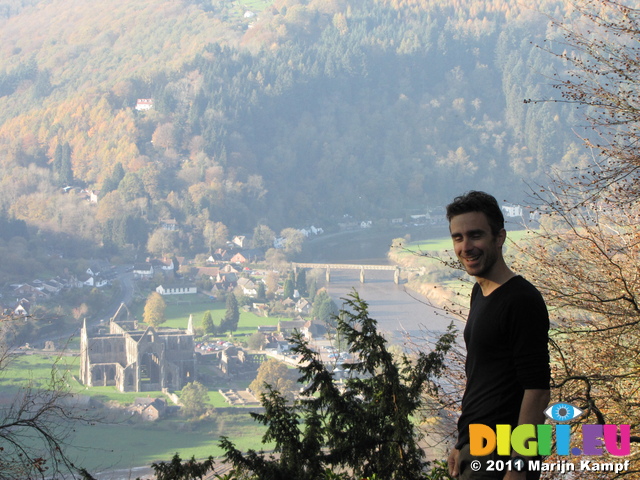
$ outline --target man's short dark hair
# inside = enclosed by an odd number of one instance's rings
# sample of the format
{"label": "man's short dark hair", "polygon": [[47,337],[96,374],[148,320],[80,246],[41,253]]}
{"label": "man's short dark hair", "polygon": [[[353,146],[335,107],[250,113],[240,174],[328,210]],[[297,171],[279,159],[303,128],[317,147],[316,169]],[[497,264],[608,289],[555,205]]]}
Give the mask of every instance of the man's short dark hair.
{"label": "man's short dark hair", "polygon": [[504,227],[504,217],[496,199],[491,195],[481,191],[470,191],[455,198],[446,208],[446,215],[449,223],[453,217],[466,213],[475,212],[484,213],[487,219],[493,235],[497,235]]}

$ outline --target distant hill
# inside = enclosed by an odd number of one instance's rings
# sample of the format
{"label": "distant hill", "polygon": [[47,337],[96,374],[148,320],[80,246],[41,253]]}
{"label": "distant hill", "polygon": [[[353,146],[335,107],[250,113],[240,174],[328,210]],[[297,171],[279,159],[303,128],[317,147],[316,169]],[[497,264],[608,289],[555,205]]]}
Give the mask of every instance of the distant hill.
{"label": "distant hill", "polygon": [[[262,2],[123,0],[98,3],[85,0],[0,1],[0,210],[34,228],[72,234],[113,252],[128,246],[141,249],[164,219],[173,219],[181,226],[172,247],[181,250],[203,251],[208,242],[206,225],[223,224],[232,233],[250,233],[258,223],[277,229],[308,224],[334,224],[346,214],[359,219],[391,218],[444,203],[457,192],[482,187],[511,202],[523,199],[525,186],[542,180],[553,164],[564,168],[580,161],[581,151],[568,127],[575,122],[572,111],[558,103],[524,104],[523,99],[552,97],[548,79],[560,67],[536,45],[554,34],[542,12],[562,16],[564,2],[531,2],[530,6],[500,0],[459,2],[299,1]],[[151,110],[135,110],[139,98],[153,101]],[[93,204],[81,189],[95,192]]]}

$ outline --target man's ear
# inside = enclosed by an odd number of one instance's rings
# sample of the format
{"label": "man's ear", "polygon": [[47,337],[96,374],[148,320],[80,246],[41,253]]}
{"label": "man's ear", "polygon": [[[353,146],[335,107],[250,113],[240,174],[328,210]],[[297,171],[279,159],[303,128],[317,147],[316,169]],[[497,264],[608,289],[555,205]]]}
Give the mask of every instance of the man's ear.
{"label": "man's ear", "polygon": [[506,230],[503,227],[496,236],[496,241],[499,247],[502,247],[506,240],[507,234]]}

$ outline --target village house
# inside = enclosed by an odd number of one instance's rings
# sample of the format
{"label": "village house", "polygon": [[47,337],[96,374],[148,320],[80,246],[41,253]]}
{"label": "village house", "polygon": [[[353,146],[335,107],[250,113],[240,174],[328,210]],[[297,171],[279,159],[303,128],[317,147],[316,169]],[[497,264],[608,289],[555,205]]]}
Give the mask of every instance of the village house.
{"label": "village house", "polygon": [[254,297],[257,296],[257,286],[255,282],[248,278],[238,278],[237,283],[238,287],[242,288],[243,294],[250,297]]}
{"label": "village house", "polygon": [[305,315],[310,313],[312,308],[312,304],[306,299],[304,298],[300,298],[296,304],[295,306],[295,310],[300,313]]}
{"label": "village house", "polygon": [[14,315],[16,315],[26,317],[30,315],[29,311],[30,311],[31,306],[30,302],[26,299],[22,297],[17,303],[13,310]]}
{"label": "village house", "polygon": [[231,264],[225,264],[220,270],[221,273],[238,273],[241,271],[241,267]]}
{"label": "village house", "polygon": [[309,341],[319,339],[325,336],[328,332],[326,326],[322,323],[309,320],[304,325],[301,332]]}
{"label": "village house", "polygon": [[42,282],[42,290],[50,294],[55,295],[59,293],[64,289],[64,285],[59,281],[55,279],[50,279],[50,280]]}
{"label": "village house", "polygon": [[160,398],[141,397],[134,400],[134,403],[128,410],[134,413],[138,413],[144,421],[155,421],[165,416],[167,409],[167,404],[164,399]]}
{"label": "village house", "polygon": [[229,262],[232,263],[241,264],[248,263],[249,261],[241,252],[237,252],[230,258]]}
{"label": "village house", "polygon": [[197,294],[197,287],[193,285],[183,285],[175,284],[173,285],[160,285],[156,288],[156,292],[163,296],[176,295],[180,295]]}
{"label": "village house", "polygon": [[232,243],[238,247],[243,249],[248,247],[250,242],[250,238],[246,236],[242,235],[237,235],[232,239]]}
{"label": "village house", "polygon": [[295,303],[296,303],[293,299],[289,298],[285,298],[282,302],[282,305],[286,308],[295,308]]}
{"label": "village house", "polygon": [[296,317],[296,319],[292,320],[283,320],[279,321],[278,326],[278,331],[284,335],[288,335],[292,334],[296,330],[301,331],[305,325],[306,321],[300,317]]}
{"label": "village house", "polygon": [[541,217],[541,212],[538,210],[534,210],[529,213],[529,221],[532,222],[539,222]]}
{"label": "village house", "polygon": [[26,284],[20,284],[15,286],[12,292],[12,296],[17,298],[22,296],[32,302],[49,298],[51,296],[45,292],[32,285],[24,283]]}
{"label": "village house", "polygon": [[110,280],[101,275],[93,276],[89,275],[81,276],[83,286],[101,288],[110,284]]}
{"label": "village house", "polygon": [[148,258],[146,262],[153,266],[154,272],[161,272],[165,275],[173,275],[177,269],[176,268],[176,264],[172,258],[152,259]]}
{"label": "village house", "polygon": [[260,327],[259,325],[257,331],[265,335],[271,335],[276,333],[277,331],[277,326],[271,325],[261,325]]}
{"label": "village house", "polygon": [[144,111],[149,110],[153,108],[153,99],[137,99],[135,110],[140,111]]}
{"label": "village house", "polygon": [[236,273],[225,273],[221,270],[216,277],[216,284],[220,284],[221,287],[227,289],[231,288],[232,289],[236,287],[237,285],[238,278]]}
{"label": "village house", "polygon": [[207,278],[213,282],[216,278],[220,271],[220,267],[197,267],[195,273],[195,278],[203,277]]}
{"label": "village house", "polygon": [[177,231],[178,229],[178,225],[176,220],[174,219],[165,219],[161,221],[161,228],[162,228],[167,231]]}
{"label": "village house", "polygon": [[518,205],[508,204],[507,205],[503,205],[501,208],[505,216],[506,217],[511,218],[518,217],[522,217],[523,215],[523,210],[522,206]]}
{"label": "village house", "polygon": [[256,263],[265,259],[263,249],[248,249],[234,254],[229,261],[231,263],[245,264],[246,263]]}
{"label": "village house", "polygon": [[429,213],[430,217],[430,224],[441,224],[447,222],[446,215],[446,211],[445,207],[441,206],[437,206],[431,209]]}
{"label": "village house", "polygon": [[231,250],[222,248],[217,248],[214,252],[209,258],[208,261],[209,263],[222,262],[229,262],[233,256],[233,252]]}
{"label": "village house", "polygon": [[133,271],[134,277],[139,279],[152,278],[154,274],[154,268],[151,263],[147,262],[142,263],[134,264]]}

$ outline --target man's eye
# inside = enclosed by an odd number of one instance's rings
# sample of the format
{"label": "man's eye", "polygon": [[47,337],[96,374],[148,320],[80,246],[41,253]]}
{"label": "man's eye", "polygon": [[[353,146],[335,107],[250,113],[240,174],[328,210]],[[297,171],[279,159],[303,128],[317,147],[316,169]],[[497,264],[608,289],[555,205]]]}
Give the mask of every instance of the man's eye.
{"label": "man's eye", "polygon": [[552,420],[559,422],[567,422],[572,420],[582,415],[583,411],[577,407],[571,405],[567,403],[560,402],[549,406],[544,412],[547,417]]}

